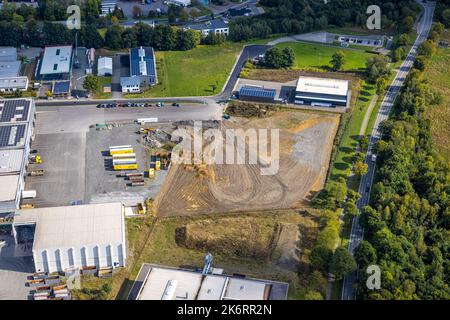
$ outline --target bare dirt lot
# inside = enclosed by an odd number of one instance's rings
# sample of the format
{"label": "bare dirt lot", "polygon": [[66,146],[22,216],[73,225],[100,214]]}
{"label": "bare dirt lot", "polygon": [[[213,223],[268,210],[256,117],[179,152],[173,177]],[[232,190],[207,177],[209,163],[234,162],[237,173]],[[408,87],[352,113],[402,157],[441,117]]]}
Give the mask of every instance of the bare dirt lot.
{"label": "bare dirt lot", "polygon": [[262,163],[267,163],[267,159],[258,158],[258,164],[237,164],[205,165],[200,168],[194,168],[184,165],[173,165],[159,195],[154,203],[159,216],[167,216],[205,214],[227,212],[293,208],[305,205],[310,197],[320,190],[324,184],[329,164],[331,150],[339,121],[339,116],[335,115],[284,110],[276,113],[270,117],[259,119],[234,118],[230,121],[224,123],[224,129],[241,128],[245,130],[249,128],[258,128],[280,129],[279,137],[279,171],[272,175],[261,175]]}

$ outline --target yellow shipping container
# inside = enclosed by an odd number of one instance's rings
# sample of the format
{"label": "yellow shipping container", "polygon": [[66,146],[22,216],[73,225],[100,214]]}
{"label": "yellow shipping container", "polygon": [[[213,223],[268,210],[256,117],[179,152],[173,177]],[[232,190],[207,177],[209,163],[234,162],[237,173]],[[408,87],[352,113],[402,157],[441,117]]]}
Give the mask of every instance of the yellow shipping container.
{"label": "yellow shipping container", "polygon": [[138,165],[136,164],[126,164],[122,165],[118,165],[114,166],[114,170],[116,171],[121,170],[136,170],[138,169]]}
{"label": "yellow shipping container", "polygon": [[149,176],[150,178],[154,178],[155,176],[154,168],[149,168]]}
{"label": "yellow shipping container", "polygon": [[161,166],[161,162],[160,161],[156,161],[155,164],[155,168],[158,172],[159,171]]}
{"label": "yellow shipping container", "polygon": [[134,149],[132,148],[124,148],[122,149],[116,149],[110,150],[110,153],[113,157],[113,155],[122,154],[130,154],[134,153]]}

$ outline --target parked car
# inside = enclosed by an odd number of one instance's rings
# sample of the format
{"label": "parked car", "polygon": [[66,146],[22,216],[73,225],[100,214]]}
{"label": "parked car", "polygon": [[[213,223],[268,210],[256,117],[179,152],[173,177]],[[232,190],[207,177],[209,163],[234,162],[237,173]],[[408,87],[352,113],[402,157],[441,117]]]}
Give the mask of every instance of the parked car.
{"label": "parked car", "polygon": [[175,107],[180,107],[180,104],[175,102],[171,105]]}

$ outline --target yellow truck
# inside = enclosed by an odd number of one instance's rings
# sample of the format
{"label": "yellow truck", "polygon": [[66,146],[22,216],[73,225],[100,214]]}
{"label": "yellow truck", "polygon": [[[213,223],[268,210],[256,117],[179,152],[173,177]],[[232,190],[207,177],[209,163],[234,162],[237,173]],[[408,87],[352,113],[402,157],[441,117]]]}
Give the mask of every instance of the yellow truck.
{"label": "yellow truck", "polygon": [[155,169],[153,168],[149,168],[149,178],[154,178],[155,176]]}
{"label": "yellow truck", "polygon": [[155,163],[155,167],[156,171],[159,171],[161,167],[161,161],[156,161]]}

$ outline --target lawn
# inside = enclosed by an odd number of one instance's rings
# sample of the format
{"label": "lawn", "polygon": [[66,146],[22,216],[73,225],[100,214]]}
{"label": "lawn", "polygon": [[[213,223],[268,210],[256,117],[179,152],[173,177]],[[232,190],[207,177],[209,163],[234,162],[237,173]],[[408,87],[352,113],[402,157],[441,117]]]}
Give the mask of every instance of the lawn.
{"label": "lawn", "polygon": [[[361,126],[367,109],[376,90],[375,86],[362,82],[361,90],[357,99],[356,105],[352,111],[346,128],[343,128],[343,133],[338,149],[336,157],[331,170],[330,181],[336,182],[341,177],[348,179],[351,171],[352,159],[356,151],[356,147],[358,143]],[[356,192],[358,188],[358,180],[353,178],[350,185]],[[369,120],[369,125],[371,125]]]}
{"label": "lawn", "polygon": [[222,89],[235,62],[243,47],[243,43],[228,43],[218,46],[200,46],[188,51],[176,51],[156,52],[156,61],[158,77],[158,85],[151,89],[141,94],[131,95],[134,97],[164,97],[187,96],[207,96],[219,93]]}
{"label": "lawn", "polygon": [[433,139],[439,151],[448,160],[450,160],[450,76],[450,49],[439,49],[437,53],[434,55],[426,69],[424,77],[429,82],[432,89],[440,93],[442,97],[442,102],[436,106],[428,106],[426,113],[427,118],[431,120],[431,128]]}
{"label": "lawn", "polygon": [[344,71],[352,71],[363,70],[365,67],[366,60],[374,54],[367,53],[361,50],[355,50],[325,46],[317,44],[301,43],[281,43],[276,46],[280,48],[291,47],[294,51],[296,56],[294,68],[297,69],[309,69],[324,70],[328,71],[332,55],[337,51],[343,51],[345,55]]}
{"label": "lawn", "polygon": [[107,93],[103,92],[103,87],[106,85],[111,85],[112,79],[112,77],[103,77],[99,76],[99,87],[97,91],[94,95],[94,98],[97,99],[109,99],[112,97],[112,93]]}

